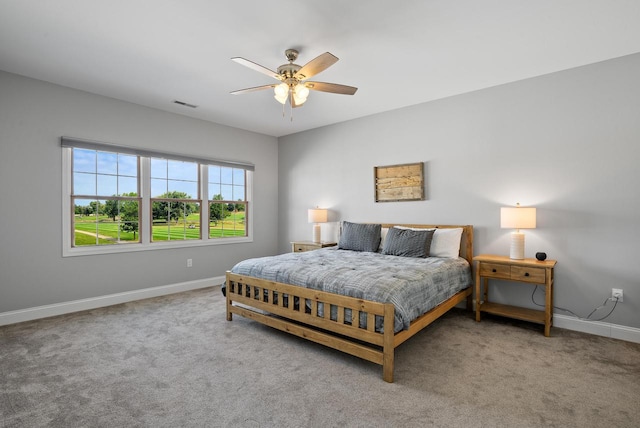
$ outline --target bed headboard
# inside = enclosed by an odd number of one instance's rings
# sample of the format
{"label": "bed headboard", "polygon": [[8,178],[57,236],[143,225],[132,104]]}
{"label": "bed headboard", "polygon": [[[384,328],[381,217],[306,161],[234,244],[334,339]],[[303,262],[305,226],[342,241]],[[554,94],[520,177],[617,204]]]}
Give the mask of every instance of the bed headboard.
{"label": "bed headboard", "polygon": [[384,228],[390,228],[394,226],[399,226],[415,228],[426,228],[430,229],[435,228],[462,228],[463,230],[460,245],[460,256],[464,258],[469,262],[470,266],[473,266],[472,260],[473,260],[473,225],[438,225],[416,224],[385,223],[384,223],[380,225]]}

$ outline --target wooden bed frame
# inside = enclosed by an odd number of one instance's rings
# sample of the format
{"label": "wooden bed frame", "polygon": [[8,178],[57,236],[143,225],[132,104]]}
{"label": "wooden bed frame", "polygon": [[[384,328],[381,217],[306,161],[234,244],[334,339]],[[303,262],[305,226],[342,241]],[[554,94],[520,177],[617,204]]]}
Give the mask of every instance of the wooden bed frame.
{"label": "wooden bed frame", "polygon": [[[393,382],[394,370],[394,349],[458,304],[466,300],[467,309],[471,310],[472,284],[431,310],[411,322],[409,329],[394,333],[394,307],[392,303],[380,303],[306,288],[232,273],[226,271],[226,298],[227,320],[231,321],[234,313],[251,319],[266,325],[347,353],[383,366],[383,379],[388,382]],[[468,260],[471,268],[473,255],[473,227],[469,225],[460,226],[450,225],[429,225],[397,224],[401,226],[421,228],[464,228],[460,246],[460,256]],[[358,320],[361,311],[367,315],[366,329],[356,323],[345,323],[345,309],[352,310],[352,320]],[[337,319],[331,319],[331,310],[325,310],[322,317],[318,315],[318,303],[323,303],[325,308],[336,306]],[[375,316],[383,316],[383,334],[375,330]],[[382,224],[382,227],[393,227],[395,224]],[[287,294],[288,299],[278,297]],[[293,303],[297,296],[298,304]],[[309,303],[312,310],[307,309]]]}

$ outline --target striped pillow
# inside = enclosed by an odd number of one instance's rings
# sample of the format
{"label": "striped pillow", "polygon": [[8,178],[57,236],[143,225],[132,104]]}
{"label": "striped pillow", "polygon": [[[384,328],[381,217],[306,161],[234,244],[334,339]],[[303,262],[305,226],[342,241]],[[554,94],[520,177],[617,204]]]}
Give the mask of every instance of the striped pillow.
{"label": "striped pillow", "polygon": [[434,234],[434,229],[426,229],[418,230],[395,228],[389,230],[383,246],[382,254],[389,255],[424,258],[430,255],[431,242]]}
{"label": "striped pillow", "polygon": [[377,252],[381,238],[381,224],[369,224],[353,223],[344,221],[342,225],[342,232],[339,243],[338,248],[342,249],[358,251]]}

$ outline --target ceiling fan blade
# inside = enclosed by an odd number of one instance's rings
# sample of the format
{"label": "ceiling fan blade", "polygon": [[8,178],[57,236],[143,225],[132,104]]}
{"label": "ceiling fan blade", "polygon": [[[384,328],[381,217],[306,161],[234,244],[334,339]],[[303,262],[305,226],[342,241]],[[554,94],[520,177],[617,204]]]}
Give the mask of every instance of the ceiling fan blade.
{"label": "ceiling fan blade", "polygon": [[339,59],[330,53],[329,52],[325,52],[307,63],[296,73],[296,77],[302,80],[307,79],[321,72],[337,62]]}
{"label": "ceiling fan blade", "polygon": [[358,88],[350,86],[340,84],[321,82],[304,82],[305,87],[311,90],[340,94],[350,95],[354,95]]}
{"label": "ceiling fan blade", "polygon": [[266,89],[274,88],[278,84],[273,84],[269,85],[265,85],[256,87],[247,88],[230,92],[230,94],[234,94],[235,95],[247,93]]}
{"label": "ceiling fan blade", "polygon": [[230,59],[231,60],[259,72],[274,78],[278,80],[282,80],[282,77],[276,72],[256,63],[241,57],[235,57]]}

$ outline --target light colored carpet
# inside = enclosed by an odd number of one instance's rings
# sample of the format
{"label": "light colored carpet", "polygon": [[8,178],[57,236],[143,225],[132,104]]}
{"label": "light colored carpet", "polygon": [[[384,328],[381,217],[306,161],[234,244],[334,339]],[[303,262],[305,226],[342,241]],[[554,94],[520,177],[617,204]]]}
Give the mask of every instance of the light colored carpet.
{"label": "light colored carpet", "polygon": [[395,384],[382,382],[381,367],[263,326],[235,315],[233,322],[226,322],[224,301],[218,287],[205,289],[0,328],[0,421],[2,427],[370,427],[636,427],[640,425],[640,345],[554,328],[550,338],[543,337],[542,326],[489,317],[477,324],[470,313],[455,309],[396,350]]}

